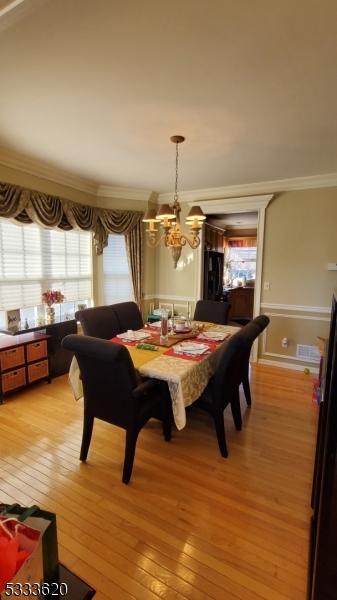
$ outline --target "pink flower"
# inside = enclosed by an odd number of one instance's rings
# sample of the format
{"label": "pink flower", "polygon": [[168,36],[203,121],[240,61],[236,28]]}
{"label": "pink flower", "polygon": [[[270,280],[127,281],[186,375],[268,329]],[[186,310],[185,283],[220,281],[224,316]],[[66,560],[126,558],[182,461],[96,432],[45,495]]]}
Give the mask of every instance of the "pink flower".
{"label": "pink flower", "polygon": [[48,306],[52,306],[55,303],[62,303],[64,299],[64,297],[63,293],[59,290],[52,290],[48,289],[48,290],[42,293],[42,302],[48,305]]}

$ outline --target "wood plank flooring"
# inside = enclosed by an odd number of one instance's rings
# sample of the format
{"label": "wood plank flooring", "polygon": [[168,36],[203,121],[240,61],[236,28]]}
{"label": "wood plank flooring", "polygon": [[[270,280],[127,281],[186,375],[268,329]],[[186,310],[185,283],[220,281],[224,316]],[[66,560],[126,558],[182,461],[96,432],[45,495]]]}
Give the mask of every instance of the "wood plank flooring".
{"label": "wood plank flooring", "polygon": [[73,401],[66,376],[55,379],[51,385],[42,383],[8,398],[0,408],[0,501],[39,505],[57,513],[60,560],[98,590],[95,599],[164,599],[269,600],[305,600],[312,470],[318,409],[311,402],[312,379],[302,373],[255,365],[252,374],[253,407],[248,410],[242,397],[243,431],[236,433],[229,410],[225,415],[229,459],[222,459],[218,451],[213,423],[207,414],[195,409],[189,411],[187,428],[179,432],[174,429],[172,442],[164,443],[159,422],[151,421],[140,434],[131,484],[127,486],[121,483],[125,432],[107,424],[96,421],[88,462],[81,465],[79,458],[82,423],[82,403]]}

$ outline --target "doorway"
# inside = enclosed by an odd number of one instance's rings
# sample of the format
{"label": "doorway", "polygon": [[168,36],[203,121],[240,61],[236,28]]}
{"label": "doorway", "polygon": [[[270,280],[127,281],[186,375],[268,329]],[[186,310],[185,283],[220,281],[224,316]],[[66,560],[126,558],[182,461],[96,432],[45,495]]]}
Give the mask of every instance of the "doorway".
{"label": "doorway", "polygon": [[[270,201],[273,197],[273,194],[260,195],[232,198],[226,198],[201,201],[197,198],[194,202],[188,203],[191,205],[198,204],[207,216],[242,214],[257,212],[256,273],[254,290],[253,313],[253,317],[257,316],[260,312],[262,272],[263,245],[264,239],[265,211]],[[196,288],[195,292],[196,300],[203,297],[204,270],[203,259],[203,255],[205,240],[205,234],[202,230],[200,249],[199,247],[196,265]],[[257,359],[257,347],[254,343],[252,357],[255,362]]]}
{"label": "doorway", "polygon": [[224,301],[230,304],[229,322],[233,325],[243,325],[249,322],[253,317],[254,298],[256,273],[257,228],[258,212],[252,212],[208,215],[205,224],[204,253],[203,262],[204,266],[203,275],[203,299]]}

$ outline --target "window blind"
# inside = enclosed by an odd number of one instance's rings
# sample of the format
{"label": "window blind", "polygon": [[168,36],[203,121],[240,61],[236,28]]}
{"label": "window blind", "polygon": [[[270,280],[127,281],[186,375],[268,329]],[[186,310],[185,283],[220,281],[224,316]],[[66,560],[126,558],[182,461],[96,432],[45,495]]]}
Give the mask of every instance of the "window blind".
{"label": "window blind", "polygon": [[92,295],[92,277],[91,236],[89,232],[74,230],[69,231],[51,230],[45,229],[35,224],[24,225],[16,224],[7,219],[0,219],[0,309],[22,308],[40,305],[42,292],[50,288],[59,289],[65,294],[65,300],[69,302],[90,299]]}
{"label": "window blind", "polygon": [[125,239],[123,235],[113,234],[108,237],[108,246],[103,249],[103,271],[104,281],[103,285],[104,293],[104,304],[112,304],[118,302],[134,300],[132,284],[128,263],[126,251]]}

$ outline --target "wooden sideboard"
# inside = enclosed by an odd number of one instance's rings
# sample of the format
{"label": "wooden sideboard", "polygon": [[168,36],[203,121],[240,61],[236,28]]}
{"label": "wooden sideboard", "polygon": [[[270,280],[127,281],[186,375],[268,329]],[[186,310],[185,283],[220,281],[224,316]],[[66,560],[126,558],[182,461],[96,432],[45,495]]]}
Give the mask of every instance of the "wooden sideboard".
{"label": "wooden sideboard", "polygon": [[51,379],[50,377],[48,351],[47,341],[49,336],[47,334],[31,333],[15,336],[4,335],[0,337],[0,403],[4,394],[17,390],[42,379],[46,379],[50,383]]}
{"label": "wooden sideboard", "polygon": [[20,389],[36,381],[46,379],[49,383],[52,378],[67,373],[72,359],[72,353],[62,348],[61,342],[64,337],[69,334],[77,333],[77,322],[74,318],[66,321],[59,321],[54,323],[41,325],[29,329],[24,333],[18,330],[14,335],[6,335],[0,336],[0,403],[4,394]]}

